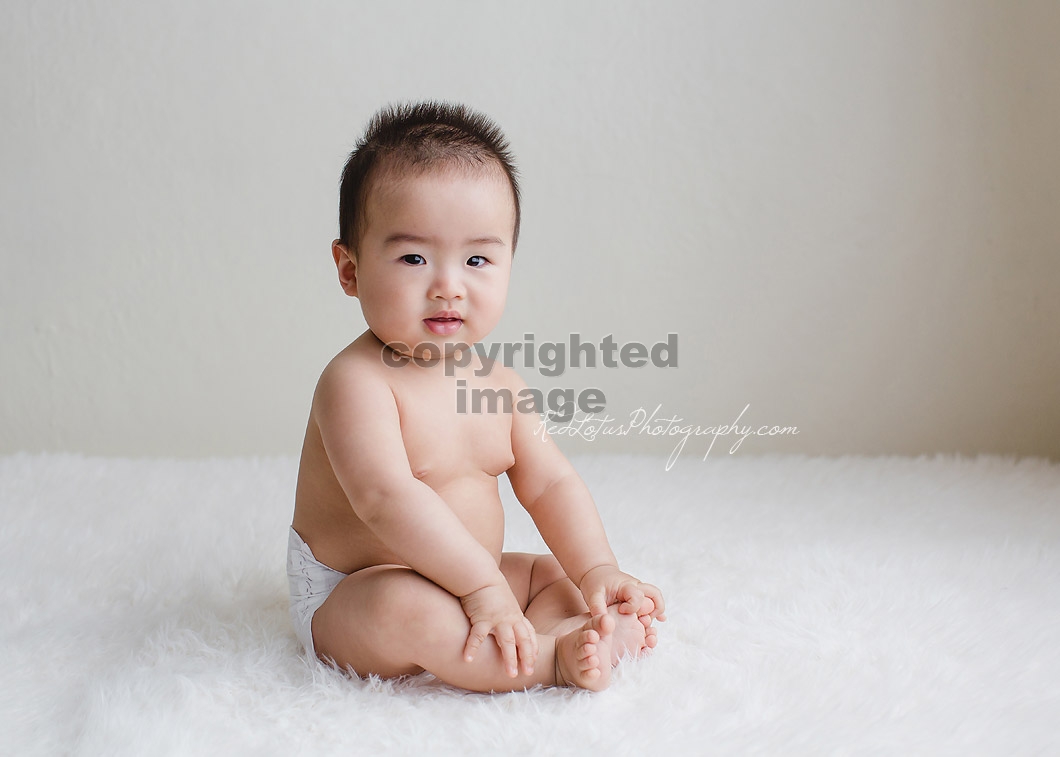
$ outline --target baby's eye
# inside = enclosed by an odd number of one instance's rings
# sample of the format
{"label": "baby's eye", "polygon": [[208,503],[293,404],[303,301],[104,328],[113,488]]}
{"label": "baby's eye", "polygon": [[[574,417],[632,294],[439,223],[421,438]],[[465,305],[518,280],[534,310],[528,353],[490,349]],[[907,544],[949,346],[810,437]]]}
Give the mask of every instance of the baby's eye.
{"label": "baby's eye", "polygon": [[469,258],[467,264],[472,267],[482,267],[488,263],[488,260],[482,256],[477,255]]}
{"label": "baby's eye", "polygon": [[406,263],[410,265],[416,266],[425,264],[425,259],[421,255],[417,254],[409,254],[402,256],[401,260]]}

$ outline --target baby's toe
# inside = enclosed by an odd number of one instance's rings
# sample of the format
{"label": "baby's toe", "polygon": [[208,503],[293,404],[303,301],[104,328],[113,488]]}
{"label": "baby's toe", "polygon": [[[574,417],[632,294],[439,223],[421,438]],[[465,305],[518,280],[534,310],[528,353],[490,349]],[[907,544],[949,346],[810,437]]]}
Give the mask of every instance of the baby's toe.
{"label": "baby's toe", "polygon": [[616,626],[615,619],[608,613],[603,615],[594,617],[590,621],[594,630],[598,632],[600,637],[607,636],[614,632]]}

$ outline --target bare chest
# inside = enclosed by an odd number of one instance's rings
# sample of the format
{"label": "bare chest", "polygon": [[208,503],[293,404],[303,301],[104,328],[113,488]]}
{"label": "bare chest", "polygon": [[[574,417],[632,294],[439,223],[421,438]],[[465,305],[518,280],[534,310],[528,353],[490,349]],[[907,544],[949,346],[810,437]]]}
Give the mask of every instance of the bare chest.
{"label": "bare chest", "polygon": [[491,412],[488,407],[476,408],[474,412],[462,401],[473,388],[482,391],[496,390],[486,380],[463,376],[463,385],[451,377],[441,380],[427,380],[421,376],[411,376],[406,380],[392,384],[398,406],[403,440],[413,474],[437,490],[462,480],[487,476],[496,478],[515,462],[511,446],[511,416],[500,403]]}

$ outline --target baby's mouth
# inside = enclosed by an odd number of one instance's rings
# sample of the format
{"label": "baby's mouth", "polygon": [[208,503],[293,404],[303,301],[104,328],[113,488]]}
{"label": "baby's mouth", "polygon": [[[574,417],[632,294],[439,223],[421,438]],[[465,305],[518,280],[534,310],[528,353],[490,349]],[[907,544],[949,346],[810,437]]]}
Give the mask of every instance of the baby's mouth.
{"label": "baby's mouth", "polygon": [[451,335],[455,333],[462,327],[463,321],[460,317],[441,316],[424,319],[424,323],[431,332],[438,335]]}

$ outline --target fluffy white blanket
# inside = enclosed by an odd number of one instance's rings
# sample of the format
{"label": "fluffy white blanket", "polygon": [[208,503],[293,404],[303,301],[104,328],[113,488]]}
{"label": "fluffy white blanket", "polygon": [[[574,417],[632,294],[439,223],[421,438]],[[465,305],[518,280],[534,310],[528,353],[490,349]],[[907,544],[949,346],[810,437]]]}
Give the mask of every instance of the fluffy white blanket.
{"label": "fluffy white blanket", "polygon": [[[1060,711],[1060,466],[1039,460],[763,457],[684,458],[668,473],[661,459],[604,455],[575,461],[595,496],[622,567],[665,590],[671,619],[660,626],[660,645],[651,657],[619,666],[612,688],[599,694],[557,689],[495,695],[461,693],[424,676],[398,682],[353,680],[305,660],[288,624],[284,559],[295,472],[294,460],[145,461],[20,455],[0,459],[3,588],[0,738],[10,754],[361,754],[743,753],[1042,754],[1057,749]],[[543,544],[507,490],[508,549],[539,550]]]}

